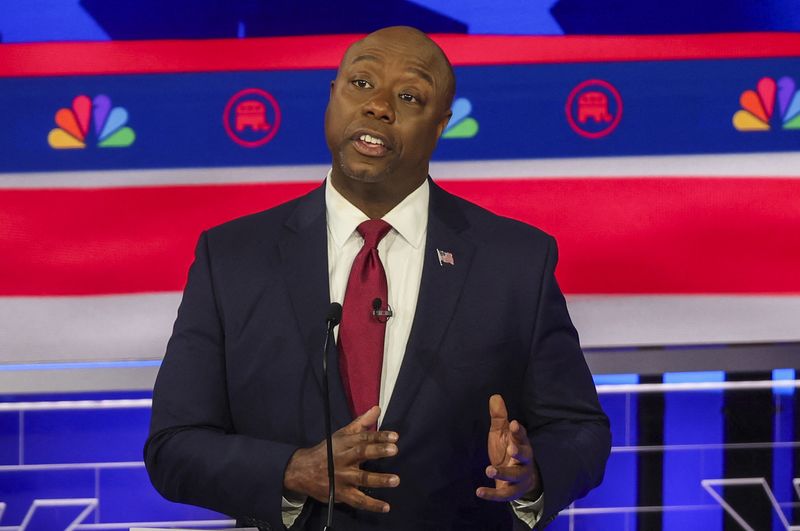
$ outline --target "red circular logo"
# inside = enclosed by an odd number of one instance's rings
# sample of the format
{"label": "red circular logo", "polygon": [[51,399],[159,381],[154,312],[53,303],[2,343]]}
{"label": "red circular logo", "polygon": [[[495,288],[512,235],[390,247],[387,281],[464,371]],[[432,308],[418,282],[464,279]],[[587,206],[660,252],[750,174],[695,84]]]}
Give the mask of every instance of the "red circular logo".
{"label": "red circular logo", "polygon": [[270,142],[279,129],[281,118],[280,109],[276,99],[269,93],[263,90],[255,88],[248,88],[240,91],[230,98],[223,113],[223,123],[226,131],[230,138],[238,144],[248,148],[255,148]]}
{"label": "red circular logo", "polygon": [[614,131],[620,122],[622,116],[623,106],[622,98],[614,86],[603,80],[592,79],[582,82],[571,91],[568,97],[565,108],[568,123],[575,132],[584,137],[594,139],[603,137]]}

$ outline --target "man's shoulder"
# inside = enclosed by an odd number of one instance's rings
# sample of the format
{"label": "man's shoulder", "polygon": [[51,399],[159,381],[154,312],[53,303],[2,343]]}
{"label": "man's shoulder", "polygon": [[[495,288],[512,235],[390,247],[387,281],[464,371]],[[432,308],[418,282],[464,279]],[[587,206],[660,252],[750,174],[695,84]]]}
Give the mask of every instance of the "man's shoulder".
{"label": "man's shoulder", "polygon": [[449,209],[454,208],[462,213],[466,222],[467,229],[474,238],[486,244],[501,245],[526,243],[536,246],[548,244],[555,239],[542,229],[527,223],[495,213],[488,209],[461,197],[439,188],[437,192],[440,196],[439,202]]}
{"label": "man's shoulder", "polygon": [[[320,194],[320,186],[304,195],[262,211],[246,215],[233,219],[211,228],[207,231],[209,239],[217,241],[239,242],[243,239],[247,240],[255,238],[262,240],[277,236],[284,228],[290,219],[297,211],[299,206],[307,206],[315,201],[315,194]],[[324,202],[319,205],[324,213]]]}

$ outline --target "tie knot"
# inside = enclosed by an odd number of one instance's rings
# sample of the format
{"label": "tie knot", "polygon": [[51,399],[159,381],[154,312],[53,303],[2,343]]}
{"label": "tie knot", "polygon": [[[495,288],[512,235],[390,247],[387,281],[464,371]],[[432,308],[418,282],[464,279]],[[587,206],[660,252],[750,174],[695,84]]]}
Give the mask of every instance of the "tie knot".
{"label": "tie knot", "polygon": [[391,230],[392,226],[382,219],[377,219],[373,220],[367,220],[358,225],[357,230],[364,239],[364,247],[369,248],[376,248],[381,239]]}

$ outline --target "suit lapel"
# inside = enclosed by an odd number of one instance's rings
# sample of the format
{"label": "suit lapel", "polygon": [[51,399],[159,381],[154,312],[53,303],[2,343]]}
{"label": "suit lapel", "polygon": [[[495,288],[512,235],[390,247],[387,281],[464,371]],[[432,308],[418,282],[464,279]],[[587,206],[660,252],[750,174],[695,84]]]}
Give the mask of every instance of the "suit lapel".
{"label": "suit lapel", "polygon": [[[431,189],[427,237],[419,295],[412,327],[400,371],[382,425],[382,429],[397,429],[417,394],[418,388],[431,368],[437,364],[439,347],[451,321],[472,262],[475,246],[461,234],[469,225],[454,198],[430,181]],[[453,259],[453,265],[440,262],[437,250],[450,253]]]}
{"label": "suit lapel", "polygon": [[[282,269],[294,311],[313,373],[322,391],[322,354],[325,337],[325,319],[330,304],[327,250],[327,228],[323,185],[299,200],[297,207],[286,222],[284,236],[279,243]],[[332,345],[328,364],[332,422],[337,428],[350,422],[351,418],[338,370],[338,354]]]}

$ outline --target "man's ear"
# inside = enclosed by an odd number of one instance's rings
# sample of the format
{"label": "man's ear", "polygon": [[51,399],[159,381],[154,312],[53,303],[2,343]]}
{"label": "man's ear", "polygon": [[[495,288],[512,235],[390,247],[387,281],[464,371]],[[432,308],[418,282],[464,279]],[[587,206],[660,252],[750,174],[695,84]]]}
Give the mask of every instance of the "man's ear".
{"label": "man's ear", "polygon": [[452,110],[448,109],[447,113],[445,115],[441,120],[437,127],[437,138],[440,138],[447,126],[452,115]]}

